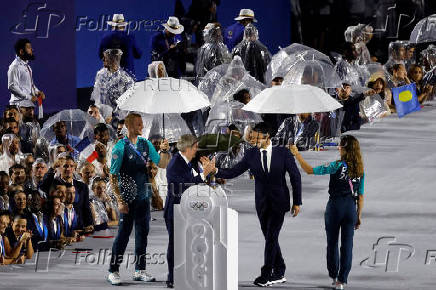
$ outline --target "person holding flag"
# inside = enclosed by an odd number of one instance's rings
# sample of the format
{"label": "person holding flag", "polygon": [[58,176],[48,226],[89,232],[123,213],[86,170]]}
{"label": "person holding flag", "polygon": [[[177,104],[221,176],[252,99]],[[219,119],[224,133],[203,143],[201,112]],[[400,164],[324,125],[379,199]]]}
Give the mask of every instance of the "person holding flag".
{"label": "person holding flag", "polygon": [[32,70],[28,62],[35,59],[30,40],[26,39],[18,39],[14,47],[16,53],[16,57],[9,67],[7,75],[8,75],[8,88],[11,93],[11,97],[9,103],[11,105],[18,105],[19,102],[23,100],[30,100],[34,102],[38,101],[39,110],[39,118],[42,118],[43,111],[42,106],[42,102],[45,98],[45,94],[36,87],[33,80]]}
{"label": "person holding flag", "polygon": [[152,194],[151,186],[148,186],[147,162],[150,160],[161,168],[166,168],[170,160],[169,149],[169,145],[167,140],[163,140],[160,145],[160,155],[156,150],[151,142],[146,139],[138,136],[142,135],[143,125],[141,115],[134,113],[130,113],[125,119],[125,124],[128,131],[127,136],[117,142],[113,149],[110,172],[110,177],[111,185],[117,200],[120,213],[118,233],[113,243],[111,261],[107,278],[108,282],[113,285],[120,285],[121,281],[119,273],[119,269],[134,223],[135,225],[135,272],[132,280],[150,282],[155,281],[155,278],[146,272],[146,256],[147,238],[149,230],[150,212],[150,198]]}

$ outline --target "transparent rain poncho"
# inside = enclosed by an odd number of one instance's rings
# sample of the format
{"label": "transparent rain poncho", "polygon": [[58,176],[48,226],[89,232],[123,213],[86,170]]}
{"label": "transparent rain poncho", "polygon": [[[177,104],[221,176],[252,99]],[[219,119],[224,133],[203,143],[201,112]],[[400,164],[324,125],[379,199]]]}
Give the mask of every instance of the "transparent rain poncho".
{"label": "transparent rain poncho", "polygon": [[93,206],[95,215],[95,219],[94,221],[95,225],[100,225],[109,221],[109,219],[106,208],[105,203],[98,197],[93,194],[91,199],[90,197],[90,201]]}
{"label": "transparent rain poncho", "polygon": [[165,66],[163,62],[164,61],[154,61],[148,65],[148,74],[150,78],[167,77],[168,77]]}
{"label": "transparent rain poncho", "polygon": [[65,149],[65,145],[57,144],[56,144],[48,147],[49,159],[49,164],[48,162],[49,167],[52,167],[57,159],[58,159],[60,153],[59,150],[60,147],[64,147]]}
{"label": "transparent rain poncho", "polygon": [[282,77],[284,78],[294,65],[303,60],[315,60],[324,62],[333,65],[331,61],[328,56],[314,49],[298,43],[294,43],[287,47],[282,49],[276,54],[273,56],[271,61],[268,65],[266,76],[266,84],[270,84],[272,80],[276,77]]}
{"label": "transparent rain poncho", "polygon": [[265,83],[265,74],[268,65],[271,60],[271,55],[266,46],[259,41],[258,31],[252,24],[248,24],[245,28],[244,33],[244,37],[242,41],[233,49],[232,54],[234,56],[236,55],[240,56],[246,69],[247,69],[254,78],[263,83]]}
{"label": "transparent rain poncho", "polygon": [[436,46],[432,44],[430,44],[427,48],[422,51],[421,52],[421,57],[420,57],[423,68],[425,72],[428,72],[432,70],[436,65]]}
{"label": "transparent rain poncho", "polygon": [[372,26],[363,24],[359,24],[355,26],[348,26],[344,34],[346,42],[350,42],[354,44],[358,55],[354,63],[360,65],[367,64],[371,62],[370,55],[369,51],[366,45],[371,39],[373,31]]}
{"label": "transparent rain poncho", "polygon": [[425,18],[420,20],[415,26],[410,36],[410,42],[413,43],[420,43],[435,42],[436,40],[436,14],[434,14],[427,17]]}
{"label": "transparent rain poncho", "polygon": [[233,95],[239,91],[243,89],[249,90],[251,98],[252,99],[266,87],[249,74],[245,69],[241,59],[239,56],[235,56],[228,68],[225,75],[218,81],[214,90],[214,93],[210,101],[213,108],[215,104],[224,102],[233,99]]}
{"label": "transparent rain poncho", "polygon": [[97,72],[93,91],[91,95],[91,100],[93,100],[97,106],[101,104],[112,106],[113,111],[116,111],[117,104],[116,101],[121,95],[134,85],[135,81],[131,76],[120,67],[120,61],[122,52],[118,49],[111,49],[104,52],[104,67]]}
{"label": "transparent rain poncho", "polygon": [[[142,133],[142,137],[148,138],[154,135],[160,135],[165,137],[170,143],[177,142],[182,135],[187,134],[192,134],[192,132],[186,123],[186,121],[182,118],[180,114],[158,114],[154,115],[146,114],[141,113],[143,121],[144,127]],[[163,133],[163,127],[165,128]]]}
{"label": "transparent rain poncho", "polygon": [[92,117],[86,112],[79,109],[70,109],[61,111],[51,117],[43,124],[43,128],[41,130],[41,137],[47,140],[52,140],[55,136],[53,129],[53,127],[57,122],[64,121],[66,125],[67,130],[67,134],[73,135],[82,139],[88,136],[92,141],[93,135],[93,127],[97,124],[97,120]]}
{"label": "transparent rain poncho", "polygon": [[206,25],[203,31],[203,35],[205,43],[199,48],[197,56],[197,61],[195,67],[197,77],[202,77],[208,72],[215,67],[226,63],[230,63],[231,59],[232,59],[227,47],[223,42],[222,32],[220,26],[214,23],[210,23]]}
{"label": "transparent rain poncho", "polygon": [[284,78],[283,84],[307,84],[315,86],[321,88],[336,88],[340,86],[342,82],[335,70],[335,67],[331,64],[327,63],[323,61],[315,60],[299,60],[286,75]]}
{"label": "transparent rain poncho", "polygon": [[38,158],[42,158],[47,164],[49,161],[49,141],[42,137],[38,138],[35,144],[35,159]]}
{"label": "transparent rain poncho", "polygon": [[[4,134],[2,137],[2,144],[3,152],[1,156],[0,157],[0,171],[4,171],[8,173],[9,172],[9,168],[13,165],[20,162],[24,157],[24,156],[20,149],[19,141],[19,137],[18,137],[14,134]],[[11,153],[9,149],[14,139],[18,141],[18,151],[14,154]]]}
{"label": "transparent rain poncho", "polygon": [[359,103],[361,113],[366,120],[371,123],[389,114],[389,109],[378,93],[377,95],[367,96],[364,100]]}
{"label": "transparent rain poncho", "polygon": [[230,64],[223,64],[218,66],[217,66],[211,70],[206,73],[204,77],[201,78],[198,85],[198,89],[204,93],[209,97],[209,100],[211,100],[218,82],[226,73],[228,69],[229,65]]}
{"label": "transparent rain poncho", "polygon": [[242,132],[247,124],[255,124],[263,121],[259,114],[253,112],[242,110],[243,104],[237,101],[232,101],[226,102],[215,105],[211,110],[209,114],[208,120],[206,124],[206,133],[218,133],[218,128],[232,124],[236,125],[238,129]]}
{"label": "transparent rain poncho", "polygon": [[406,51],[408,43],[408,41],[402,41],[398,40],[390,43],[388,49],[389,58],[385,65],[386,70],[390,73],[392,73],[392,69],[393,65],[398,64],[405,64],[406,55]]}

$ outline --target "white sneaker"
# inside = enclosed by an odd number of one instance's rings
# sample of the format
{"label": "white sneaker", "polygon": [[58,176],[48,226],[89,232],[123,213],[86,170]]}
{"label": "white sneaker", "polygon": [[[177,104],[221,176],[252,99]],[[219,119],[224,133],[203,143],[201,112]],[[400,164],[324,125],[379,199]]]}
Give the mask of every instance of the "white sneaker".
{"label": "white sneaker", "polygon": [[338,290],[343,290],[344,288],[344,284],[343,284],[339,282],[337,282],[336,285],[335,289]]}
{"label": "white sneaker", "polygon": [[134,272],[133,279],[135,281],[153,282],[157,280],[151,275],[146,272],[146,270],[137,270]]}
{"label": "white sneaker", "polygon": [[109,275],[107,277],[107,281],[113,285],[119,285],[121,284],[121,280],[120,277],[119,272],[112,272],[114,273],[109,273]]}

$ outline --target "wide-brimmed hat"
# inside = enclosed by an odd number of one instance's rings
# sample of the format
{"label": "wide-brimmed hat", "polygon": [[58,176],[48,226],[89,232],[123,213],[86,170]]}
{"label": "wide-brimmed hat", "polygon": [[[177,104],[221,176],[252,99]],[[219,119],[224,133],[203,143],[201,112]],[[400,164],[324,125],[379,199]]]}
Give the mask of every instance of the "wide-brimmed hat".
{"label": "wide-brimmed hat", "polygon": [[257,22],[254,15],[254,11],[250,9],[241,9],[239,13],[239,16],[234,19],[235,20],[239,21],[240,20],[247,19],[251,19],[254,21],[252,22]]}
{"label": "wide-brimmed hat", "polygon": [[178,17],[170,16],[167,22],[167,23],[162,24],[165,28],[165,29],[174,34],[179,34],[183,32],[184,30],[184,26],[180,24]]}
{"label": "wide-brimmed hat", "polygon": [[123,14],[114,14],[112,20],[113,21],[107,21],[108,24],[112,26],[121,27],[129,25],[127,24],[129,23],[125,21]]}

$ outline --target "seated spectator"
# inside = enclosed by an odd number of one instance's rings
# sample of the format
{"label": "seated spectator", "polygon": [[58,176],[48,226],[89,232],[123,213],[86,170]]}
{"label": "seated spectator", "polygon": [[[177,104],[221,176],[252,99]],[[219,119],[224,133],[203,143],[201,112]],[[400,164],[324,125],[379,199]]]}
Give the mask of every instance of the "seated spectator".
{"label": "seated spectator", "polygon": [[104,145],[106,149],[106,158],[107,162],[106,163],[108,167],[110,167],[110,163],[112,156],[112,151],[114,144],[114,142],[110,141],[110,136],[109,129],[106,124],[100,123],[95,126],[94,131],[94,136],[96,141],[95,144],[98,142]]}
{"label": "seated spectator", "polygon": [[92,190],[94,194],[91,199],[91,208],[95,226],[94,229],[97,231],[106,229],[110,226],[118,225],[118,220],[116,210],[116,206],[112,199],[106,194],[106,181],[98,177],[95,177],[92,183]]}
{"label": "seated spectator", "polygon": [[[388,81],[388,85],[389,89],[390,89],[403,86],[411,83],[408,77],[407,76],[407,72],[404,64],[400,63],[399,63],[392,65],[392,77],[393,78]],[[392,112],[396,112],[395,102],[394,98],[392,98],[391,105],[390,107]]]}
{"label": "seated spectator", "polygon": [[88,114],[100,123],[105,123],[105,121],[103,117],[101,116],[99,108],[96,105],[92,104],[88,107]]}
{"label": "seated spectator", "polygon": [[359,130],[362,120],[359,114],[359,102],[365,99],[366,96],[375,94],[375,91],[371,89],[362,94],[357,94],[356,96],[352,96],[352,87],[348,84],[344,83],[341,88],[336,89],[338,100],[343,106],[342,110],[343,110],[344,114],[341,125],[341,132],[343,133],[350,130]]}
{"label": "seated spectator", "polygon": [[27,197],[24,191],[20,190],[16,192],[13,194],[14,203],[11,209],[11,211],[13,216],[18,215],[22,216],[23,217],[27,220],[29,225],[30,225],[33,219],[32,215],[30,211],[27,206]]}
{"label": "seated spectator", "polygon": [[415,64],[411,64],[408,72],[408,76],[410,80],[416,84],[416,91],[418,98],[418,99],[421,104],[428,99],[429,99],[433,90],[433,86],[429,84],[423,84],[423,72],[422,67]]}
{"label": "seated spectator", "polygon": [[81,164],[79,168],[79,174],[81,178],[81,182],[89,186],[91,186],[91,182],[92,180],[95,176],[95,167],[93,164],[86,161],[82,163]]}
{"label": "seated spectator", "polygon": [[47,226],[48,231],[47,240],[45,247],[52,248],[63,249],[66,244],[66,240],[64,236],[63,228],[64,228],[61,216],[63,212],[61,209],[61,201],[58,197],[54,196],[49,198],[46,204],[45,209],[44,215],[45,221],[44,221]]}
{"label": "seated spectator", "polygon": [[79,228],[78,220],[78,216],[74,208],[73,204],[75,200],[75,189],[73,185],[69,184],[66,188],[66,196],[64,214],[63,212],[62,218],[64,226],[64,231],[65,237],[67,237],[69,242],[76,242],[81,240],[79,233],[82,229]]}
{"label": "seated spectator", "polygon": [[392,103],[392,95],[391,90],[387,88],[387,83],[384,77],[379,76],[375,75],[376,76],[371,76],[369,81],[367,85],[369,89],[373,89],[375,93],[379,95],[384,102],[385,108],[388,112],[389,115],[390,113],[390,107]]}
{"label": "seated spectator", "polygon": [[2,137],[2,142],[3,152],[1,156],[0,157],[0,171],[2,171],[9,172],[9,168],[15,164],[18,159],[19,161],[22,154],[20,150],[20,141],[18,137],[14,134],[4,134]]}
{"label": "seated spectator", "polygon": [[0,210],[8,210],[9,208],[9,198],[8,194],[9,180],[9,176],[6,172],[2,171],[0,171],[0,195],[1,201],[0,199],[1,204],[0,206]]}
{"label": "seated spectator", "polygon": [[309,113],[302,113],[292,117],[286,118],[278,130],[277,134],[275,135],[275,139],[280,140],[280,144],[289,145],[289,144],[296,145],[299,150],[308,150],[316,144],[315,135],[319,129],[319,125],[317,121],[315,121]]}
{"label": "seated spectator", "polygon": [[11,254],[12,249],[7,238],[5,236],[6,231],[10,226],[11,217],[10,216],[10,212],[6,210],[2,210],[1,212],[0,210],[0,265],[6,265],[14,263],[14,259],[10,257],[10,252]]}
{"label": "seated spectator", "polygon": [[42,183],[44,178],[48,171],[48,169],[47,165],[42,158],[38,158],[32,165],[31,178],[25,185],[25,188],[28,193],[31,193],[35,191],[39,193],[44,199],[45,197],[45,193],[40,190],[40,187]]}
{"label": "seated spectator", "polygon": [[67,134],[67,129],[66,125],[64,121],[59,121],[61,122],[56,122],[53,127],[53,130],[55,134],[55,137],[50,141],[50,145],[61,144],[65,146],[67,150],[68,151],[69,151],[76,159],[78,154],[74,149],[74,148],[81,140],[81,139],[68,133]]}
{"label": "seated spectator", "polygon": [[15,164],[9,168],[9,175],[11,180],[11,184],[13,185],[17,185],[24,186],[26,180],[26,176],[25,169],[21,164]]}
{"label": "seated spectator", "polygon": [[13,220],[12,229],[9,233],[5,238],[5,240],[7,239],[9,244],[11,247],[11,252],[9,256],[14,259],[15,259],[17,264],[24,264],[25,259],[32,259],[34,252],[32,241],[32,236],[31,231],[28,230],[27,225],[28,221],[25,217],[20,215],[16,215]]}
{"label": "seated spectator", "polygon": [[31,141],[31,139],[27,139],[22,133],[19,125],[19,121],[17,121],[13,118],[8,118],[4,120],[4,130],[10,133],[14,134],[19,138],[20,142],[20,147],[24,153],[32,153],[33,151],[33,145]]}
{"label": "seated spectator", "polygon": [[44,244],[41,248],[40,245],[46,242],[48,237],[48,229],[45,223],[44,215],[43,210],[43,203],[44,199],[36,191],[31,195],[30,202],[30,210],[32,214],[33,219],[30,225],[29,223],[29,228],[32,229],[32,243],[34,247],[34,250],[44,250]]}
{"label": "seated spectator", "polygon": [[233,98],[234,100],[244,104],[245,105],[249,103],[251,99],[251,97],[250,93],[248,89],[243,89],[237,92],[237,93],[233,95]]}
{"label": "seated spectator", "polygon": [[384,65],[387,71],[391,74],[393,74],[393,66],[397,64],[401,64],[405,65],[404,61],[406,60],[406,48],[407,42],[398,40],[393,42],[392,41],[389,45],[388,50],[389,57],[388,61]]}

